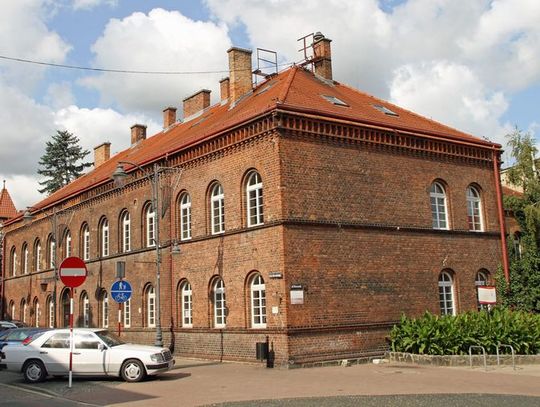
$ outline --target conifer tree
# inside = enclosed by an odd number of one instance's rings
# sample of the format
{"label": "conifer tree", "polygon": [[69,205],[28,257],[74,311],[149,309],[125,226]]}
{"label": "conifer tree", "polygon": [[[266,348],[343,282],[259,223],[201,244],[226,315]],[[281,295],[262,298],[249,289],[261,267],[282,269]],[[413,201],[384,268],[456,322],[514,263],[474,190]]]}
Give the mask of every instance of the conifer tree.
{"label": "conifer tree", "polygon": [[52,136],[52,141],[47,141],[45,154],[41,158],[39,164],[38,174],[48,178],[38,184],[45,186],[38,192],[43,193],[51,194],[80,176],[85,168],[91,166],[93,163],[85,162],[80,162],[89,154],[89,150],[83,150],[79,143],[79,139],[70,132],[57,130],[56,134]]}

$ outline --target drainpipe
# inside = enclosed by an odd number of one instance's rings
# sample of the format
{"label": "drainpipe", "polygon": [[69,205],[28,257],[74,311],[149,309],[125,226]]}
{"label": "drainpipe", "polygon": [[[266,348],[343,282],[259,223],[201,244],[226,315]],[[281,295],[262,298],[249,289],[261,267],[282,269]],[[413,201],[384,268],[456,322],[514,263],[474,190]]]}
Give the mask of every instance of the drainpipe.
{"label": "drainpipe", "polygon": [[498,214],[500,226],[501,246],[502,256],[503,262],[503,266],[506,282],[508,285],[510,282],[509,267],[509,263],[507,251],[507,247],[505,226],[504,211],[502,199],[502,191],[500,179],[499,162],[499,151],[494,149],[493,152],[493,161],[497,202]]}
{"label": "drainpipe", "polygon": [[1,259],[0,263],[1,271],[1,295],[0,302],[1,300],[0,311],[0,317],[4,320],[5,300],[5,274],[6,254],[5,235],[3,231],[0,231],[0,243],[2,247]]}

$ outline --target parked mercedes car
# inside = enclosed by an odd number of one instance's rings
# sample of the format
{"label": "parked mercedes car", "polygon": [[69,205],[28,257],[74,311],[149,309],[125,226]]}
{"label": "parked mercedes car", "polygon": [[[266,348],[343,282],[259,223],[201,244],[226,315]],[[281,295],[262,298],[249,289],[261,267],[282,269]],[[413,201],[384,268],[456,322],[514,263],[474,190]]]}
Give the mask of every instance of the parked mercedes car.
{"label": "parked mercedes car", "polygon": [[12,344],[21,344],[24,342],[29,342],[46,331],[50,330],[50,328],[28,327],[23,328],[15,328],[0,332],[0,352],[5,345]]}
{"label": "parked mercedes car", "polygon": [[[72,371],[74,376],[109,376],[120,377],[129,382],[137,382],[149,375],[155,375],[173,368],[175,362],[169,349],[151,346],[124,343],[119,337],[104,329],[76,328],[74,332],[74,345]],[[47,331],[23,346],[11,345],[6,345],[3,350],[1,363],[5,365],[8,370],[22,373],[26,382],[33,383],[44,381],[49,375],[58,376],[66,376],[69,372],[70,336],[69,329],[56,329]]]}

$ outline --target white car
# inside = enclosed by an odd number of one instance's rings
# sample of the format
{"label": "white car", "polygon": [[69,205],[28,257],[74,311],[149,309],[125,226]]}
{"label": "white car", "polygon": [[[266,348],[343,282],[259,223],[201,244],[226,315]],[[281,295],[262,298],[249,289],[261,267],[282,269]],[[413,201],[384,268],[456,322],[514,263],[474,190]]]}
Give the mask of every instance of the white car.
{"label": "white car", "polygon": [[[72,367],[73,376],[118,376],[129,382],[136,382],[141,380],[147,375],[154,375],[171,369],[175,363],[169,349],[142,345],[128,344],[107,330],[97,329],[75,328],[74,333],[74,343]],[[69,329],[57,329],[48,331],[24,346],[16,346],[8,345],[3,348],[3,362],[8,370],[22,372],[27,383],[36,383],[45,380],[48,375],[59,376],[64,376],[69,373],[70,337]]]}

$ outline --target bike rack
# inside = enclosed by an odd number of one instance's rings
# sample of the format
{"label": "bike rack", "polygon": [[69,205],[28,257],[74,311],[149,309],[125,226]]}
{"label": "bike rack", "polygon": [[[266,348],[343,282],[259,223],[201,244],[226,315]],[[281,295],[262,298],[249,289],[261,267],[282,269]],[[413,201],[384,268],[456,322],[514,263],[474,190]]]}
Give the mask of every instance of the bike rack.
{"label": "bike rack", "polygon": [[508,348],[511,350],[512,360],[513,370],[516,370],[515,359],[515,353],[514,348],[510,345],[498,343],[496,347],[497,363],[498,367],[500,364],[500,354],[499,349],[502,348]]}
{"label": "bike rack", "polygon": [[486,352],[484,347],[482,346],[470,346],[469,349],[469,355],[470,365],[471,369],[473,367],[472,356],[472,349],[481,349],[482,351],[483,358],[484,362],[484,367],[486,371],[488,370],[487,367]]}

